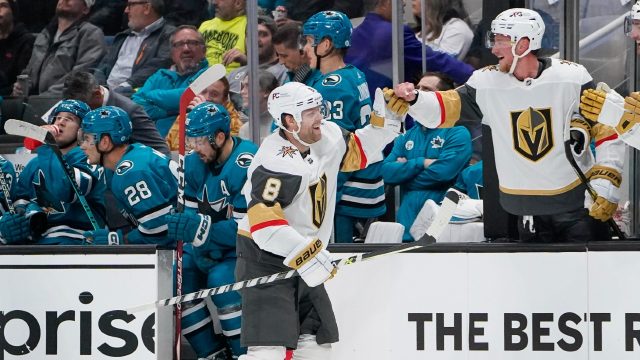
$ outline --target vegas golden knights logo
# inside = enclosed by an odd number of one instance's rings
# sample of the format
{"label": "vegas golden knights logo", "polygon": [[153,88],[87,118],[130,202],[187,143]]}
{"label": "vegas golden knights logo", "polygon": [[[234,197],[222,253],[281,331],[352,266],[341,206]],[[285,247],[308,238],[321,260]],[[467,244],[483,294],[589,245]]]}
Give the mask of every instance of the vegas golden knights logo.
{"label": "vegas golden knights logo", "polygon": [[314,184],[309,186],[309,190],[311,198],[312,204],[312,220],[314,225],[319,228],[322,224],[326,213],[327,197],[327,178],[325,173],[320,177],[318,182]]}
{"label": "vegas golden knights logo", "polygon": [[511,112],[511,116],[514,147],[516,151],[526,158],[534,162],[543,158],[554,146],[553,142],[551,116],[551,108],[538,109],[529,108],[522,111]]}

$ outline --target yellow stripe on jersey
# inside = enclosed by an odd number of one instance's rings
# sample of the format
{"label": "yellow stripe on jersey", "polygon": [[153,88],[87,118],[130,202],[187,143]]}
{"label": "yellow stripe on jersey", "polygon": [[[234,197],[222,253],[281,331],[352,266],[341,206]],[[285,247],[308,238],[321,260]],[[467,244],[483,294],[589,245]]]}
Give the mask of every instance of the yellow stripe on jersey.
{"label": "yellow stripe on jersey", "polygon": [[517,195],[534,195],[549,196],[563,194],[575,188],[581,184],[581,179],[576,179],[570,184],[559,189],[547,190],[534,190],[512,189],[506,188],[502,186],[499,186],[501,192],[506,194]]}
{"label": "yellow stripe on jersey", "polygon": [[367,159],[359,139],[355,134],[351,133],[350,132],[349,137],[347,144],[347,149],[341,163],[341,171],[349,172],[350,171],[354,171],[365,168],[367,163]]}
{"label": "yellow stripe on jersey", "polygon": [[439,127],[452,127],[459,120],[461,112],[461,105],[462,107],[461,99],[459,93],[455,90],[450,90],[446,91],[439,91],[435,92],[438,100],[440,104],[441,112],[441,123]]}
{"label": "yellow stripe on jersey", "polygon": [[249,220],[251,233],[270,226],[277,226],[288,225],[287,221],[284,217],[284,213],[279,203],[276,203],[272,206],[268,206],[263,203],[259,203],[248,209],[247,214]]}

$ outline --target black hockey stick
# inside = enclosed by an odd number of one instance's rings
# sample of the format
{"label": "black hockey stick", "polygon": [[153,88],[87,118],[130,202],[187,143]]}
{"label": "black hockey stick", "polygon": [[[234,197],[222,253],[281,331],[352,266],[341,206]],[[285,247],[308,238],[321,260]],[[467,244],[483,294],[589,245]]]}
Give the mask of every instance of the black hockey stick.
{"label": "black hockey stick", "polygon": [[56,157],[60,162],[65,170],[65,174],[71,184],[73,190],[84,210],[95,231],[101,229],[85,197],[81,192],[75,180],[75,174],[73,169],[64,158],[53,136],[48,130],[37,125],[23,121],[12,119],[8,119],[5,124],[4,127],[7,134],[15,135],[34,139],[51,147]]}
{"label": "black hockey stick", "polygon": [[[7,208],[10,214],[15,214],[15,210],[13,204],[10,193],[10,189],[7,183],[6,176],[1,167],[0,170],[0,186],[4,195]],[[12,179],[12,182],[16,180]]]}
{"label": "black hockey stick", "polygon": [[[334,265],[339,268],[345,265],[349,265],[368,260],[380,257],[409,251],[427,246],[434,243],[448,224],[458,204],[460,197],[456,191],[448,191],[443,201],[437,216],[429,227],[425,235],[418,241],[407,243],[368,253],[355,255],[333,261]],[[241,289],[269,283],[297,276],[296,270],[291,270],[264,276],[208,289],[204,289],[196,292],[157,301],[150,304],[146,304],[126,310],[131,313],[152,309],[158,307],[171,306],[180,303],[188,302]]]}
{"label": "black hockey stick", "polygon": [[[565,122],[564,141],[564,146],[566,158],[584,186],[594,202],[596,201],[598,194],[591,186],[588,179],[579,166],[576,161],[571,150],[570,137],[570,130],[571,116],[573,113],[573,105],[575,102],[571,106],[569,112],[565,118],[566,124]],[[607,222],[613,231],[620,240],[625,240],[626,237],[612,217]],[[589,149],[585,149],[584,151],[589,151]]]}

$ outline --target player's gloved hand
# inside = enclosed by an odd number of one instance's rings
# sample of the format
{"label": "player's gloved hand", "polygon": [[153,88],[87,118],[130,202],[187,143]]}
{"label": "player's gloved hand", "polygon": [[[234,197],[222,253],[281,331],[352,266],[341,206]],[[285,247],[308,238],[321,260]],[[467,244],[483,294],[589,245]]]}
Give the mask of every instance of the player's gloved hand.
{"label": "player's gloved hand", "polygon": [[324,250],[322,241],[318,239],[314,239],[308,243],[302,244],[296,248],[284,259],[283,263],[287,266],[296,269],[303,280],[309,287],[314,287],[319,285],[332,278],[337,273],[337,268],[333,265],[330,253],[326,250]]}
{"label": "player's gloved hand", "polygon": [[5,213],[0,219],[0,235],[6,244],[18,244],[26,242],[29,238],[31,234],[30,223],[30,219],[20,214],[15,214]]}
{"label": "player's gloved hand", "polygon": [[85,231],[83,234],[86,240],[86,243],[92,245],[120,245],[123,241],[123,235],[120,230],[114,231],[110,231],[107,229],[97,229],[99,230]]}
{"label": "player's gloved hand", "polygon": [[[397,134],[403,132],[403,125],[406,112],[401,114],[391,111],[385,102],[385,96],[380,88],[376,88],[373,106],[370,121],[371,125],[375,127],[389,129]],[[394,90],[388,90],[392,92]]]}
{"label": "player's gloved hand", "polygon": [[625,97],[625,112],[620,122],[615,126],[616,130],[619,134],[623,134],[628,132],[634,128],[636,124],[640,123],[640,92],[632,92],[629,96]]}
{"label": "player's gloved hand", "polygon": [[408,111],[410,106],[409,102],[399,97],[395,94],[393,89],[385,88],[383,91],[384,99],[387,103],[386,105],[388,109],[392,112],[401,116],[405,115]]}
{"label": "player's gloved hand", "polygon": [[614,169],[597,165],[593,167],[590,184],[597,194],[595,201],[590,194],[586,190],[584,204],[585,208],[589,209],[589,215],[596,219],[603,221],[609,220],[617,209],[617,205],[620,199],[620,184],[622,179],[620,173]]}
{"label": "player's gloved hand", "polygon": [[168,234],[169,238],[186,242],[191,243],[196,247],[203,245],[207,240],[212,223],[210,216],[201,214],[191,213],[174,213],[164,216],[168,226]]}
{"label": "player's gloved hand", "polygon": [[[596,89],[590,89],[584,90],[581,97],[581,101],[579,106],[581,114],[586,118],[592,121],[596,121],[615,128],[625,114],[625,99],[615,91],[609,88],[606,84],[601,82]],[[634,115],[627,112],[626,116]]]}

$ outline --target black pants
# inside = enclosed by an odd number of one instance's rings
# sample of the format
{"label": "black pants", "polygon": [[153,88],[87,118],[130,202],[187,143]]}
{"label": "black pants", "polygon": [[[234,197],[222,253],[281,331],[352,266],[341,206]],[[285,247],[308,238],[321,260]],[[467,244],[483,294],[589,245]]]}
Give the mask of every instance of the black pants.
{"label": "black pants", "polygon": [[534,233],[531,233],[528,228],[523,225],[523,218],[519,216],[518,227],[519,237],[522,242],[547,243],[555,243],[582,242],[610,240],[611,236],[608,224],[600,221],[589,216],[587,209],[582,208],[572,211],[558,214],[537,216],[533,216]]}

